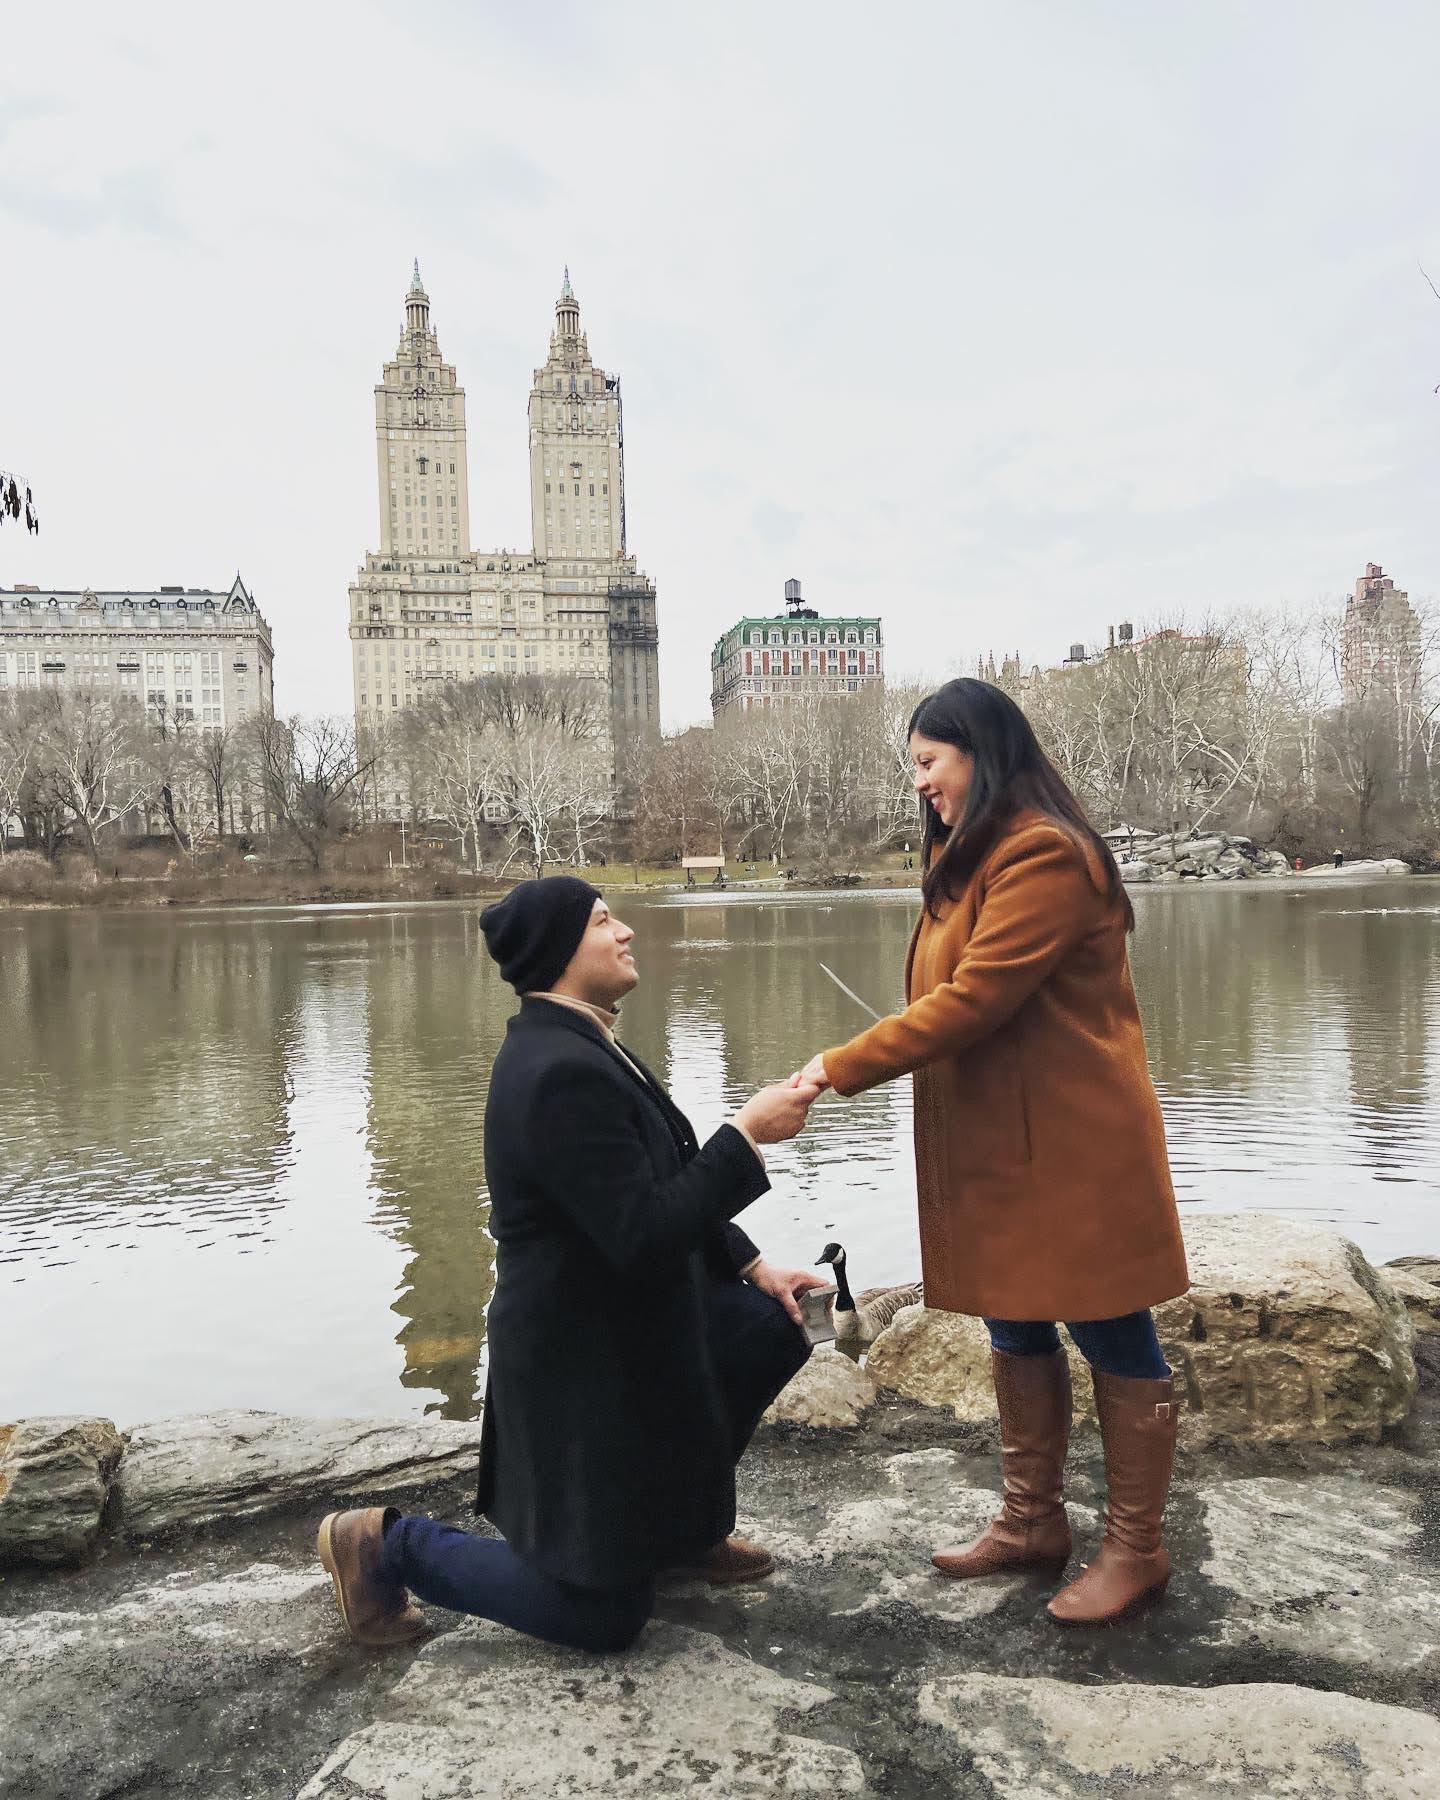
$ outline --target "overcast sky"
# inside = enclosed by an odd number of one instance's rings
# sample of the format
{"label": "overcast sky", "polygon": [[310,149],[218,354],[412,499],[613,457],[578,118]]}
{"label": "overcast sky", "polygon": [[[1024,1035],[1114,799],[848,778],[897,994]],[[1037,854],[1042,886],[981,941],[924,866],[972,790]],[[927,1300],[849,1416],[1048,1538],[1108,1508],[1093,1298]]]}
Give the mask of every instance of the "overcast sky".
{"label": "overcast sky", "polygon": [[710,644],[742,612],[779,610],[791,574],[820,609],[882,615],[894,673],[945,674],[982,649],[1049,662],[1123,618],[1339,595],[1376,559],[1418,598],[1440,589],[1440,310],[1416,264],[1440,281],[1440,7],[1422,3],[960,4],[499,4],[75,5],[11,8],[0,49],[0,462],[32,478],[43,534],[0,529],[0,585],[225,587],[239,568],[273,627],[281,708],[349,709],[346,584],[378,538],[371,389],[397,342],[412,257],[419,255],[442,350],[468,391],[471,524],[476,547],[529,545],[526,401],[568,261],[595,359],[624,380],[630,546],[659,586],[662,702],[668,724],[708,717]]}

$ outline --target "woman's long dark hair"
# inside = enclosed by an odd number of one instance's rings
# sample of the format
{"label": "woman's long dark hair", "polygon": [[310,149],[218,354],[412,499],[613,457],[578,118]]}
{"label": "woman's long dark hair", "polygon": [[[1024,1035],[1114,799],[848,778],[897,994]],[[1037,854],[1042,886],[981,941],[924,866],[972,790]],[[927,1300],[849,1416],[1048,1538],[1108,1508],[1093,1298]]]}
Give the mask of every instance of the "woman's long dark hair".
{"label": "woman's long dark hair", "polygon": [[988,852],[1008,819],[1026,809],[1040,812],[1080,842],[1093,845],[1105,872],[1110,896],[1122,903],[1127,931],[1134,928],[1134,914],[1112,853],[1087,818],[1083,808],[1041,747],[1024,712],[1001,688],[975,678],[953,679],[919,704],[911,718],[908,732],[955,746],[973,757],[973,771],[964,811],[952,830],[945,827],[928,798],[921,797],[923,889],[926,910],[935,918],[941,899],[954,899]]}

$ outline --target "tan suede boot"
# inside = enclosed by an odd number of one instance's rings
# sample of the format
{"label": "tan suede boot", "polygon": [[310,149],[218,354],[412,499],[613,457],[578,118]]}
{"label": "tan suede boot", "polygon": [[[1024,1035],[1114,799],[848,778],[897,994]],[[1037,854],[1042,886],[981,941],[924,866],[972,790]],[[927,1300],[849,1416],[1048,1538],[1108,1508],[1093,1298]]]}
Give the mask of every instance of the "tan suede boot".
{"label": "tan suede boot", "polygon": [[383,1580],[378,1573],[386,1508],[377,1507],[331,1513],[322,1521],[317,1538],[317,1552],[324,1568],[331,1576],[341,1616],[353,1639],[370,1646],[388,1646],[412,1639],[426,1629],[423,1614],[411,1603],[405,1587]]}
{"label": "tan suede boot", "polygon": [[1047,1610],[1058,1623],[1069,1625],[1107,1625],[1116,1623],[1162,1595],[1171,1576],[1171,1559],[1162,1542],[1162,1520],[1172,1474],[1178,1417],[1172,1381],[1125,1378],[1093,1371],[1093,1381],[1103,1446],[1108,1491],[1104,1535],[1097,1554],[1081,1575],[1052,1599]]}
{"label": "tan suede boot", "polygon": [[1003,1492],[1002,1511],[983,1534],[968,1547],[940,1549],[932,1557],[933,1566],[954,1579],[1032,1568],[1047,1568],[1058,1574],[1071,1555],[1071,1535],[1062,1497],[1062,1480],[1071,1422],[1071,1385],[1067,1358],[1063,1350],[1037,1355],[1015,1355],[992,1350],[992,1372],[1000,1422]]}

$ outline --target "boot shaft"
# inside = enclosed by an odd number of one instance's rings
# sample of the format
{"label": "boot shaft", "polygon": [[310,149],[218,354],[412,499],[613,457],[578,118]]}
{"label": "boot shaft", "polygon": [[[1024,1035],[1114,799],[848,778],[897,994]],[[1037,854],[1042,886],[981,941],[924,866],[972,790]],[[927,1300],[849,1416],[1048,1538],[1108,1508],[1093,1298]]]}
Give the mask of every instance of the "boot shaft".
{"label": "boot shaft", "polygon": [[1068,1360],[1062,1350],[1036,1355],[1018,1355],[992,1350],[992,1371],[999,1421],[1005,1513],[1018,1524],[1030,1524],[1063,1510],[1062,1483],[1072,1421],[1072,1393]]}
{"label": "boot shaft", "polygon": [[1160,1549],[1164,1508],[1171,1481],[1178,1422],[1173,1380],[1123,1378],[1094,1369],[1093,1382],[1102,1441],[1107,1487],[1106,1534],[1132,1550],[1148,1556]]}

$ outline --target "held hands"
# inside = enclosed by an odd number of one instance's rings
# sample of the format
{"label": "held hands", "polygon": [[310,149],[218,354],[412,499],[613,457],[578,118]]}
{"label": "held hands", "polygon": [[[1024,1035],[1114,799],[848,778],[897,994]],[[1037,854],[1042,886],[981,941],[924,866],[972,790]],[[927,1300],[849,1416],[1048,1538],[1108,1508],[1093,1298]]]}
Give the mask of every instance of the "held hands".
{"label": "held hands", "polygon": [[776,1268],[761,1258],[744,1271],[745,1279],[757,1288],[775,1298],[797,1325],[803,1325],[803,1316],[799,1303],[799,1296],[814,1289],[828,1287],[828,1281],[809,1270]]}
{"label": "held hands", "polygon": [[764,1087],[741,1107],[734,1120],[757,1144],[774,1144],[794,1138],[805,1125],[809,1109],[822,1090],[820,1086],[795,1075],[787,1081]]}
{"label": "held hands", "polygon": [[817,1053],[807,1064],[805,1068],[790,1078],[791,1086],[812,1085],[823,1091],[831,1086],[826,1070],[822,1053]]}

